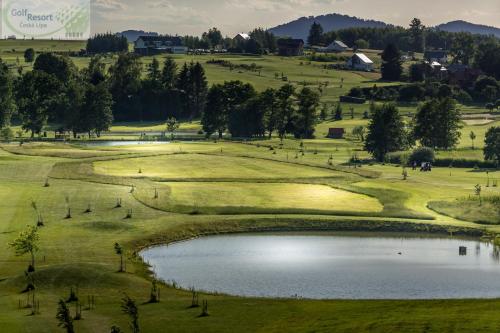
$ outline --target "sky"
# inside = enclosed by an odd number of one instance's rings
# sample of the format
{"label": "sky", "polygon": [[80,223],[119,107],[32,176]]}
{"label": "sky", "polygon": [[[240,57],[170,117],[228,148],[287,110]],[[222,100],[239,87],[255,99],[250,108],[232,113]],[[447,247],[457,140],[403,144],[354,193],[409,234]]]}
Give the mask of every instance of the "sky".
{"label": "sky", "polygon": [[212,27],[218,27],[224,35],[232,36],[239,32],[247,32],[256,27],[270,28],[300,17],[333,13],[345,14],[362,18],[379,20],[389,23],[406,26],[413,17],[419,17],[425,25],[431,26],[459,19],[476,23],[500,27],[500,0],[329,0],[161,0],[92,0],[92,32],[117,31],[132,29],[158,32],[163,34],[198,35]]}

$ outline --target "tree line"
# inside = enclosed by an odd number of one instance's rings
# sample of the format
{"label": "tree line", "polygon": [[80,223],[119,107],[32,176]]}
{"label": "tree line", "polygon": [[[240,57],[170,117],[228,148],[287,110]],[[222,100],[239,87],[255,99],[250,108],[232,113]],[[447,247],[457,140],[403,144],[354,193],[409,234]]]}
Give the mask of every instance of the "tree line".
{"label": "tree line", "polygon": [[114,120],[126,121],[165,120],[170,117],[181,119],[192,119],[201,117],[204,110],[208,86],[204,70],[200,63],[186,63],[179,69],[173,58],[167,58],[162,69],[159,62],[155,59],[148,65],[145,77],[143,77],[143,65],[135,55],[124,53],[119,55],[115,63],[108,66],[100,56],[93,57],[86,68],[79,71],[70,58],[50,53],[41,53],[35,60],[32,71],[17,76],[13,75],[6,64],[0,60],[0,128],[8,128],[13,118],[21,123],[24,130],[31,132],[32,137],[41,134],[44,127],[48,122],[58,124],[60,133],[70,132],[74,134],[83,133],[99,135],[108,129]]}
{"label": "tree line", "polygon": [[[415,146],[418,141],[422,146],[437,149],[448,150],[456,147],[461,137],[461,118],[455,100],[449,97],[431,99],[420,105],[415,116],[409,121],[405,121],[399,112],[395,103],[371,104],[370,119],[367,136],[364,145],[365,149],[369,152],[379,161],[384,161],[389,153],[407,150]],[[485,159],[498,163],[500,159],[500,127],[491,127],[486,135],[484,154]]]}
{"label": "tree line", "polygon": [[126,37],[111,33],[101,33],[103,34],[98,34],[88,39],[86,46],[87,53],[92,54],[104,53],[119,52],[127,52],[129,47]]}
{"label": "tree line", "polygon": [[270,88],[260,93],[256,92],[252,85],[238,81],[230,81],[223,84],[214,84],[208,92],[206,108],[202,118],[203,131],[209,136],[217,132],[220,138],[227,129],[233,137],[246,137],[244,138],[271,136],[276,133],[282,141],[287,134],[291,134],[296,138],[314,138],[315,126],[318,120],[317,111],[320,98],[319,94],[307,87],[302,88],[299,92],[290,84],[286,84],[279,89]]}

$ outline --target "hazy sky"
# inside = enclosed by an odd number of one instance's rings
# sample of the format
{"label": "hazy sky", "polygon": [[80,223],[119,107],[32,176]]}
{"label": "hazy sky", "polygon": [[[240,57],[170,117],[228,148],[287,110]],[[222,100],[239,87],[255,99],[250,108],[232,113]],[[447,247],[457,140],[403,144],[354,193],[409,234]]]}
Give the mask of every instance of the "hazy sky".
{"label": "hazy sky", "polygon": [[93,4],[93,32],[112,31],[119,31],[127,29],[139,29],[174,34],[199,34],[213,26],[219,27],[225,35],[232,35],[240,31],[245,32],[257,26],[268,28],[304,16],[332,13],[346,14],[363,18],[375,19],[390,23],[406,26],[412,17],[419,17],[428,26],[459,19],[500,27],[500,0],[337,0],[162,0],[91,0]]}

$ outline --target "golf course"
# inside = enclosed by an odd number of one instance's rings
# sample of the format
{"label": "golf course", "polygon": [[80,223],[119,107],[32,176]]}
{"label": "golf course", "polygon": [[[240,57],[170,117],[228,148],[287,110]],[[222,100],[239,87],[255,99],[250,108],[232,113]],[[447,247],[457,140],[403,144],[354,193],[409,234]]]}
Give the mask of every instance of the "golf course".
{"label": "golf course", "polygon": [[[33,136],[14,118],[11,127],[15,137],[0,143],[0,332],[63,332],[56,315],[59,300],[66,300],[76,332],[109,332],[114,325],[128,332],[129,318],[122,310],[124,296],[135,300],[143,332],[426,332],[497,332],[500,328],[500,289],[484,297],[454,297],[443,299],[375,299],[361,295],[358,299],[304,297],[291,289],[287,297],[260,297],[201,290],[160,277],[142,255],[148,249],[213,236],[269,234],[315,235],[364,234],[374,237],[389,235],[398,239],[425,237],[456,241],[481,242],[482,249],[495,250],[500,232],[500,170],[490,166],[484,157],[485,138],[489,129],[500,125],[500,116],[480,103],[456,106],[461,111],[459,143],[452,149],[437,149],[432,172],[420,171],[421,166],[390,158],[378,162],[365,148],[364,141],[352,131],[357,127],[369,127],[371,120],[365,116],[372,106],[368,102],[360,104],[343,103],[343,119],[335,119],[331,112],[315,124],[315,138],[300,139],[288,134],[281,138],[275,134],[244,139],[232,138],[226,131],[221,138],[205,135],[200,119],[181,121],[175,131],[168,130],[166,121],[116,122],[97,136],[83,134],[62,139],[56,136],[60,124],[49,122],[43,128],[44,135]],[[320,102],[331,106],[353,88],[383,87],[397,83],[380,81],[378,50],[365,50],[374,60],[377,71],[367,72],[327,69],[320,63],[301,57],[230,55],[173,55],[178,66],[194,61],[203,64],[209,85],[235,80],[252,84],[259,93],[269,88],[279,89],[286,82],[297,88],[324,84]],[[28,45],[38,51],[79,51],[85,43],[48,41],[0,41],[0,56],[10,67],[20,62],[24,72],[32,71],[32,65],[19,60]],[[29,226],[37,228],[37,248],[19,253],[12,244]],[[411,122],[421,103],[397,102],[397,107],[405,124]],[[230,69],[211,63],[213,57],[241,65],[258,64],[258,71]],[[345,129],[344,138],[335,139],[326,137],[332,127]],[[79,69],[87,68],[90,57],[71,57]],[[107,55],[104,60],[108,69],[117,59],[117,55]],[[480,271],[470,283],[482,284]],[[404,260],[405,253],[394,249],[394,256]],[[336,286],[333,272],[327,279],[330,286]],[[144,56],[141,60],[145,67],[154,60]],[[453,255],[459,256],[459,248],[453,244]],[[468,257],[474,257],[474,250],[469,244]],[[37,268],[32,272],[25,271],[30,264]],[[166,56],[156,56],[162,64]],[[411,154],[410,150],[394,153]]]}

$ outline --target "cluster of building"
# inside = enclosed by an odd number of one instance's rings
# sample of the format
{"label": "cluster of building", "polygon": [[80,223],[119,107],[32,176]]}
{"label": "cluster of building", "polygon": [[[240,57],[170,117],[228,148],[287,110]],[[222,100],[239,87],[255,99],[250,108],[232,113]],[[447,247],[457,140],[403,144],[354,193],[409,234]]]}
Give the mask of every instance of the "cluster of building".
{"label": "cluster of building", "polygon": [[[175,36],[141,36],[134,42],[134,50],[136,54],[147,56],[157,55],[165,53],[174,54],[185,54],[190,51],[187,47],[182,45],[182,41],[181,37]],[[277,40],[278,55],[287,57],[294,56],[300,56],[304,54],[305,42],[301,39],[282,38]],[[351,59],[346,63],[348,67],[356,70],[373,71],[373,62],[367,56],[362,53],[355,53]],[[336,40],[326,47],[320,49],[319,51],[327,53],[330,52],[342,52],[350,50],[342,41]],[[239,33],[233,38],[233,42],[238,45],[247,41],[251,38],[247,33]]]}

